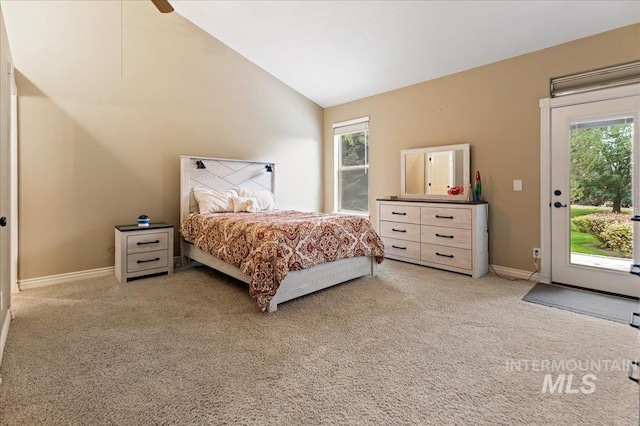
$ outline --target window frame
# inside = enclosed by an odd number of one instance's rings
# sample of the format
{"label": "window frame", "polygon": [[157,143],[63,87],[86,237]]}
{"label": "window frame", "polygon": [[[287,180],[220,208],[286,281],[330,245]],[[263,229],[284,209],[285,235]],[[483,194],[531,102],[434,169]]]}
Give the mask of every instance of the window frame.
{"label": "window frame", "polygon": [[[367,179],[367,196],[366,211],[358,211],[342,209],[342,173],[346,171],[359,170],[364,170],[369,179],[370,161],[370,151],[369,146],[370,140],[369,129],[369,116],[337,123],[333,123],[334,136],[334,213],[370,217],[370,181]],[[366,132],[365,142],[365,164],[359,165],[343,166],[341,157],[342,153],[342,146],[341,139],[343,135],[350,134],[359,133]],[[366,123],[366,128],[340,133],[335,129]]]}

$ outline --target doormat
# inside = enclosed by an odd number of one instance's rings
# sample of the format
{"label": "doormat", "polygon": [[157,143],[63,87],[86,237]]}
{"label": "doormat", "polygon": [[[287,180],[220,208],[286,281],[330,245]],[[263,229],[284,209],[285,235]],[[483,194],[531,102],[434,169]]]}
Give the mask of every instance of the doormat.
{"label": "doormat", "polygon": [[592,292],[591,291],[541,283],[537,283],[523,298],[522,300],[529,302],[583,314],[621,323],[629,323],[631,313],[640,310],[640,306],[638,300]]}

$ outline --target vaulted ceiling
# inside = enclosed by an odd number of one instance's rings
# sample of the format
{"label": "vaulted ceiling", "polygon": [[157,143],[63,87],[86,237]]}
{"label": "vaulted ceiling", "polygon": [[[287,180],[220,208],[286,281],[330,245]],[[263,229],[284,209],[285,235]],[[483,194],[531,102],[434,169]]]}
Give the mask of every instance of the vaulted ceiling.
{"label": "vaulted ceiling", "polygon": [[177,12],[294,89],[324,107],[328,107],[425,81],[628,25],[640,22],[640,1],[229,1],[169,0]]}

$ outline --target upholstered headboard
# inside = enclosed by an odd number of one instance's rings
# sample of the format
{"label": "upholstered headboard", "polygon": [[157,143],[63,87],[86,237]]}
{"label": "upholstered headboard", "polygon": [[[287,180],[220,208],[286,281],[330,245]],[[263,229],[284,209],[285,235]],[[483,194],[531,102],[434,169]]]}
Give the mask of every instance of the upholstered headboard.
{"label": "upholstered headboard", "polygon": [[274,194],[277,206],[277,197],[275,185],[276,163],[255,162],[240,160],[184,156],[180,156],[180,163],[181,176],[180,213],[181,224],[189,214],[198,210],[197,203],[193,195],[193,188],[206,188],[218,191],[242,187],[252,189],[268,189]]}

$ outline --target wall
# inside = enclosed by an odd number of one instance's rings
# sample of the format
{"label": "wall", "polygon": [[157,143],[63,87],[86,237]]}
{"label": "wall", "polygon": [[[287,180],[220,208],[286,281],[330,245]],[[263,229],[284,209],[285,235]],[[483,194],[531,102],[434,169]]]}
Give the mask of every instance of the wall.
{"label": "wall", "polygon": [[[2,185],[0,189],[0,216],[6,216],[11,220],[9,208],[9,171],[7,165],[9,161],[11,88],[9,69],[12,59],[7,36],[2,9],[0,6],[0,166],[0,181]],[[11,303],[11,285],[9,269],[10,261],[9,245],[10,221],[9,226],[0,228],[1,237],[0,244],[0,291],[3,295],[0,307],[0,360],[1,362],[4,345],[3,335],[2,331],[9,325],[4,322],[9,321],[7,313]]]}
{"label": "wall", "polygon": [[167,221],[179,226],[179,154],[278,162],[280,207],[320,211],[322,207],[322,109],[177,14],[160,14],[150,1],[55,2],[4,2],[8,33],[18,71],[20,152],[19,156],[20,184],[20,255],[19,279],[24,279],[104,267],[113,265],[114,225],[133,223],[140,214],[148,214],[153,221]]}
{"label": "wall", "polygon": [[[470,143],[472,176],[478,169],[482,174],[483,198],[489,201],[490,263],[522,270],[533,271],[532,248],[540,245],[540,123],[539,100],[548,97],[550,78],[640,59],[640,23],[608,32],[379,95],[325,109],[324,116],[324,166],[325,210],[333,210],[333,187],[334,181],[332,123],[364,116],[370,116],[370,209],[373,222],[377,221],[375,198],[400,193],[400,150],[430,146]],[[523,192],[512,191],[514,179],[523,179]]]}

